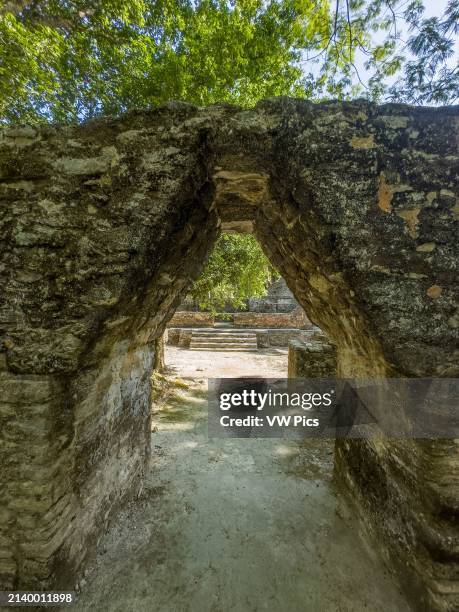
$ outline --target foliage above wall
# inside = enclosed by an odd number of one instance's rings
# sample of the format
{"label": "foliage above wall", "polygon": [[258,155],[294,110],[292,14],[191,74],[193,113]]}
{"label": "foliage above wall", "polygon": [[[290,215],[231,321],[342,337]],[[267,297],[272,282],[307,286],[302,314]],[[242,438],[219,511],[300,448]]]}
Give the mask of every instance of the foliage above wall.
{"label": "foliage above wall", "polygon": [[[185,100],[200,105],[227,102],[250,106],[263,97],[289,95],[317,99],[366,95],[375,99],[391,96],[398,100],[421,102],[449,102],[457,98],[459,81],[458,68],[450,63],[459,21],[459,0],[450,0],[443,16],[424,19],[422,0],[215,0],[30,0],[8,0],[0,10],[0,120],[6,122],[29,121],[79,121],[101,114],[118,114],[132,108],[148,108],[173,99]],[[401,78],[388,90],[385,79],[398,73]],[[364,62],[370,71],[363,83],[360,74]]]}

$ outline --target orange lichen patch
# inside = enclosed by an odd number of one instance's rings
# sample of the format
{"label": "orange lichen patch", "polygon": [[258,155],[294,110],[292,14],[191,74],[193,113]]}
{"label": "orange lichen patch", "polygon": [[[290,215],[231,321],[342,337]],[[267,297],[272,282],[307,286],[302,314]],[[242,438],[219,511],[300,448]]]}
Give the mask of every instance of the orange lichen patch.
{"label": "orange lichen patch", "polygon": [[418,223],[418,217],[420,210],[419,208],[415,208],[411,209],[404,209],[397,211],[397,215],[401,217],[405,222],[408,228],[409,233],[413,238],[417,237]]}
{"label": "orange lichen patch", "polygon": [[387,213],[391,212],[392,208],[391,203],[393,197],[393,193],[389,186],[386,182],[384,173],[381,173],[380,176],[378,196],[378,205],[380,209]]}
{"label": "orange lichen patch", "polygon": [[398,174],[397,177],[396,182],[391,184],[387,183],[385,173],[381,171],[379,179],[378,200],[378,205],[380,209],[387,213],[392,212],[392,201],[394,194],[402,192],[408,192],[413,191],[412,185],[400,183],[400,177]]}
{"label": "orange lichen patch", "polygon": [[440,286],[436,285],[432,285],[432,286],[428,288],[426,292],[429,297],[434,299],[438,298],[441,294],[442,293],[442,289]]}

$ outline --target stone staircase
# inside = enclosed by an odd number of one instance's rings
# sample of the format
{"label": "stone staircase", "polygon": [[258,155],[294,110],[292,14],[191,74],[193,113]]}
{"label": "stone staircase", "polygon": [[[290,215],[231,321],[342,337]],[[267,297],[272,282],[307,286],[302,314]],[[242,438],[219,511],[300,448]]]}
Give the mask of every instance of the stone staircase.
{"label": "stone staircase", "polygon": [[257,350],[257,341],[256,332],[247,330],[223,329],[197,329],[192,331],[189,350],[214,351],[250,351]]}

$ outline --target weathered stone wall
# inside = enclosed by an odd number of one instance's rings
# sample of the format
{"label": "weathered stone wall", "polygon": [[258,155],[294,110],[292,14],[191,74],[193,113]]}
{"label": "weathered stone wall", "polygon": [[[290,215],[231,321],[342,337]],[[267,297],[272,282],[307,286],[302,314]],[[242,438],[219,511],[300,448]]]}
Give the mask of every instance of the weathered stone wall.
{"label": "weathered stone wall", "polygon": [[169,323],[170,327],[213,327],[215,320],[213,313],[204,312],[182,311],[176,311]]}
{"label": "weathered stone wall", "polygon": [[[15,588],[17,573],[27,576],[27,584],[35,588],[49,577],[53,564],[52,553],[62,543],[69,531],[66,513],[66,495],[72,468],[72,454],[68,448],[72,432],[72,414],[66,410],[68,393],[58,376],[50,375],[16,374],[3,370],[0,374],[1,396],[0,482],[2,502],[0,509],[0,576],[2,587]],[[54,538],[54,542],[50,542],[50,532]]]}
{"label": "weathered stone wall", "polygon": [[457,544],[458,540],[457,514],[458,510],[457,476],[459,472],[457,440],[404,440],[390,441],[382,439],[372,440],[340,440],[336,446],[335,457],[335,473],[337,481],[362,520],[362,524],[373,542],[382,544],[381,549],[393,571],[401,577],[401,585],[411,596],[415,610],[428,611],[458,610]]}
{"label": "weathered stone wall", "polygon": [[167,330],[168,334],[168,344],[185,348],[189,348],[191,340],[192,334],[192,330],[184,328],[170,328]]}
{"label": "weathered stone wall", "polygon": [[298,307],[294,310],[287,313],[273,313],[251,312],[245,312],[235,313],[233,319],[235,327],[244,328],[254,328],[258,327],[267,328],[308,328],[311,324],[302,308]]}
{"label": "weathered stone wall", "polygon": [[196,277],[217,234],[218,216],[211,210],[212,196],[199,133],[175,129],[187,116],[186,108],[166,116],[159,113],[149,126],[143,125],[145,117],[134,117],[116,122],[105,121],[76,128],[14,128],[1,134],[0,159],[2,274],[0,322],[3,363],[0,444],[3,495],[0,549],[2,583],[10,587],[73,586],[78,571],[116,507],[137,490],[148,460],[150,441],[150,374],[156,358],[157,341],[192,277]]}
{"label": "weathered stone wall", "polygon": [[[154,111],[72,127],[8,128],[0,136],[1,257],[0,318],[2,402],[0,406],[4,529],[0,535],[2,581],[9,585],[55,584],[68,587],[117,504],[134,491],[147,461],[149,374],[158,340],[191,281],[199,272],[220,228],[253,231],[311,320],[322,328],[336,347],[340,376],[457,376],[457,259],[459,109],[422,109],[394,105],[375,107],[365,102],[316,104],[290,99],[267,100],[250,111],[225,106],[202,109],[176,104]],[[456,474],[459,461],[452,442],[423,443],[374,441],[340,443],[337,453],[337,472],[364,519],[393,557],[401,560],[426,609],[452,610],[458,607],[455,543],[458,497]]]}
{"label": "weathered stone wall", "polygon": [[288,347],[290,341],[303,337],[306,332],[300,329],[274,329],[257,329],[256,332],[258,348],[281,347]]}
{"label": "weathered stone wall", "polygon": [[[307,332],[299,329],[265,329],[255,328],[258,348],[281,347],[287,347],[290,341],[294,339],[300,338]],[[179,346],[185,348],[190,348],[192,333],[192,328],[169,328],[166,330],[167,338],[166,343],[173,346]]]}
{"label": "weathered stone wall", "polygon": [[316,330],[302,338],[293,340],[289,342],[288,365],[288,378],[335,378],[337,369],[336,354],[336,349],[328,340],[322,332]]}
{"label": "weathered stone wall", "polygon": [[248,310],[252,312],[271,313],[287,313],[296,309],[298,305],[292,293],[287,286],[284,279],[281,277],[274,281],[269,285],[267,295],[259,298],[250,298],[248,301]]}

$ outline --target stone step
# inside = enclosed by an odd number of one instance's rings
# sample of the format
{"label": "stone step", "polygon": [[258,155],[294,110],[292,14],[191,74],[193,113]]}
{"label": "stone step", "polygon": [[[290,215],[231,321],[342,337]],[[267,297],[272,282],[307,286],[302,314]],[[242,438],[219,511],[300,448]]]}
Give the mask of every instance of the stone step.
{"label": "stone step", "polygon": [[190,344],[189,350],[198,351],[207,351],[212,350],[212,352],[241,352],[258,351],[257,347],[237,346],[232,347],[218,346],[209,347],[197,346],[191,346]]}
{"label": "stone step", "polygon": [[243,346],[250,345],[257,346],[257,342],[255,338],[255,340],[227,340],[223,341],[218,339],[191,339],[190,344],[197,345],[216,346],[220,345],[231,346],[235,345],[236,346]]}
{"label": "stone step", "polygon": [[213,328],[207,329],[191,329],[192,333],[197,334],[211,334],[220,335],[237,334],[244,335],[251,334],[255,334],[257,330],[250,329],[238,328],[234,328],[221,330]]}
{"label": "stone step", "polygon": [[208,334],[204,335],[191,334],[191,338],[194,340],[217,340],[220,342],[230,342],[237,341],[246,342],[252,340],[256,341],[257,337],[254,333],[253,336],[220,336]]}
{"label": "stone step", "polygon": [[256,339],[252,340],[232,340],[210,339],[195,339],[191,338],[191,343],[195,344],[218,345],[245,345],[249,344],[252,345],[257,345]]}
{"label": "stone step", "polygon": [[218,331],[194,331],[193,329],[192,334],[194,336],[210,336],[221,337],[223,338],[236,336],[237,337],[249,337],[253,336],[256,337],[256,333],[251,331],[243,332],[245,331],[230,331],[232,332],[226,331],[222,332]]}
{"label": "stone step", "polygon": [[229,330],[197,330],[192,332],[190,343],[190,350],[195,351],[257,351],[257,335],[253,332],[240,333],[239,331]]}
{"label": "stone step", "polygon": [[221,338],[192,338],[190,342],[209,342],[213,344],[222,344],[220,343],[227,344],[227,343],[234,344],[257,344],[257,339],[255,338],[245,339],[247,338],[229,338],[224,340]]}
{"label": "stone step", "polygon": [[244,345],[213,345],[209,346],[205,345],[190,345],[189,349],[204,350],[212,352],[218,350],[257,350],[258,347],[255,345],[248,345],[250,346]]}
{"label": "stone step", "polygon": [[220,329],[222,330],[211,329],[213,330],[193,330],[191,336],[189,350],[216,351],[246,351],[257,350],[257,337],[255,332],[252,331]]}
{"label": "stone step", "polygon": [[217,334],[212,335],[210,334],[203,335],[197,334],[191,334],[192,339],[210,339],[208,338],[217,339],[223,341],[242,340],[240,341],[252,340],[256,340],[257,337],[256,334],[248,335],[229,335],[221,336]]}

